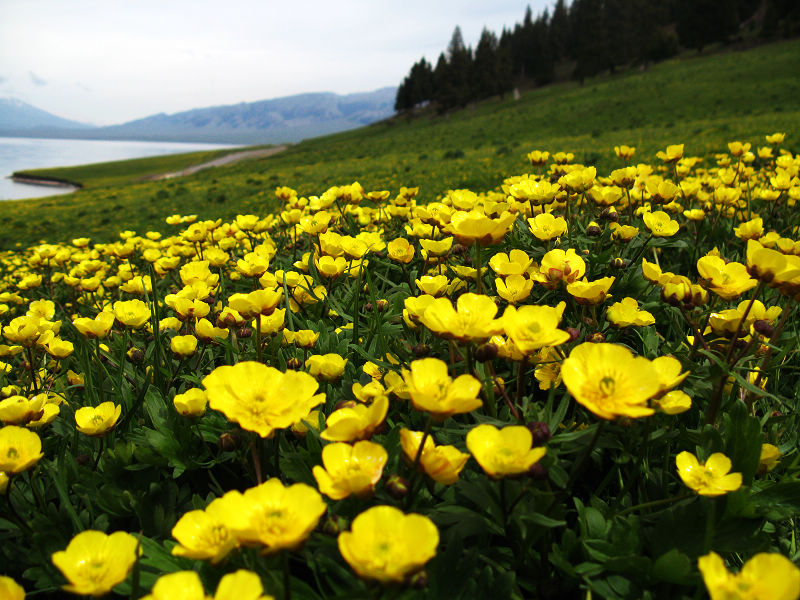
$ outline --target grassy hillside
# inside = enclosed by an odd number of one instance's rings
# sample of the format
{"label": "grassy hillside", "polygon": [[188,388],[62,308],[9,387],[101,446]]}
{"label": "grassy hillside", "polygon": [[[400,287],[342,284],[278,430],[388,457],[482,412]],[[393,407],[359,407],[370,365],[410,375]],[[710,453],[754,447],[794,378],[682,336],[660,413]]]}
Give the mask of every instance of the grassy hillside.
{"label": "grassy hillside", "polygon": [[[668,144],[684,142],[688,154],[707,156],[725,149],[726,142],[738,139],[762,146],[764,133],[787,131],[787,148],[798,152],[798,125],[800,121],[800,40],[707,56],[684,56],[648,69],[587,80],[584,86],[568,83],[530,91],[518,98],[494,99],[443,117],[425,115],[412,119],[402,117],[357,130],[306,141],[275,157],[209,170],[178,180],[99,187],[110,183],[95,167],[49,170],[49,175],[87,183],[89,188],[72,195],[38,200],[9,202],[3,205],[7,217],[0,225],[0,244],[6,247],[46,239],[65,240],[79,233],[100,240],[115,237],[123,222],[126,228],[165,230],[164,217],[174,213],[196,213],[203,217],[230,217],[240,212],[262,212],[275,205],[273,190],[277,185],[289,185],[304,194],[318,194],[333,185],[359,180],[367,189],[398,189],[400,185],[421,186],[421,200],[432,199],[447,189],[466,187],[478,191],[496,188],[504,177],[526,171],[525,154],[532,149],[574,151],[577,160],[597,165],[601,173],[619,166],[612,147],[619,144],[635,145],[643,161]],[[127,166],[107,166],[114,178],[125,177]]]}

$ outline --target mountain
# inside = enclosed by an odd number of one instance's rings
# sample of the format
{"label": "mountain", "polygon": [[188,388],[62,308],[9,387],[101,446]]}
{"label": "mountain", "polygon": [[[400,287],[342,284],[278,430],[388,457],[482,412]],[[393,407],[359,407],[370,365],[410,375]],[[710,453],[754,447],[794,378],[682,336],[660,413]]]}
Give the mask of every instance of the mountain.
{"label": "mountain", "polygon": [[59,117],[14,98],[0,98],[0,130],[10,130],[29,129],[41,127],[56,128],[87,129],[92,126]]}
{"label": "mountain", "polygon": [[169,115],[163,113],[116,125],[84,129],[62,126],[40,126],[27,129],[18,126],[12,131],[0,124],[0,135],[30,135],[36,137],[65,137],[88,139],[206,142],[254,144],[291,142],[359,127],[392,116],[396,90],[393,86],[370,92],[341,95],[330,93],[310,93],[254,102],[195,109]]}

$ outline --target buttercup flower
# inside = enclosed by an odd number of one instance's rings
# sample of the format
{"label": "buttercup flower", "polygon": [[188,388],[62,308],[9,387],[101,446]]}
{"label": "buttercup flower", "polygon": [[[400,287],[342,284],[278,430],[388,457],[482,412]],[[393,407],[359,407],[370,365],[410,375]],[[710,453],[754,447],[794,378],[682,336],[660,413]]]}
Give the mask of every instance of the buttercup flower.
{"label": "buttercup flower", "polygon": [[7,600],[24,600],[25,596],[25,592],[23,587],[10,577],[0,575],[0,598]]}
{"label": "buttercup flower", "polygon": [[493,300],[487,296],[470,293],[459,295],[455,309],[448,298],[437,298],[426,308],[421,318],[421,322],[434,333],[446,338],[478,342],[485,341],[502,330],[502,324],[493,318],[497,311],[497,307]]}
{"label": "buttercup flower", "polygon": [[542,447],[532,448],[533,439],[532,434],[528,428],[523,426],[507,426],[501,429],[489,424],[482,424],[471,429],[466,438],[467,447],[485,472],[493,478],[500,478],[525,473],[546,454],[546,449]]}
{"label": "buttercup flower", "polygon": [[506,334],[511,340],[517,350],[525,355],[529,355],[542,348],[556,346],[566,342],[570,337],[569,333],[558,328],[565,306],[563,302],[556,307],[541,305],[526,305],[519,308],[508,307],[502,315],[502,324]]}
{"label": "buttercup flower", "polygon": [[647,401],[660,390],[658,375],[650,360],[643,357],[634,357],[630,350],[620,345],[605,343],[596,344],[587,342],[575,347],[568,358],[562,363],[561,372],[564,383],[575,400],[601,418],[610,419],[620,416],[635,418],[652,415],[654,411],[647,406]]}
{"label": "buttercup flower", "polygon": [[326,422],[326,428],[321,434],[321,438],[330,441],[352,442],[369,438],[385,419],[388,409],[388,398],[384,395],[380,395],[368,406],[358,404],[341,408],[331,413]]}
{"label": "buttercup flower", "polygon": [[700,463],[695,455],[685,451],[677,455],[676,462],[678,473],[685,485],[699,494],[705,496],[719,496],[738,489],[742,483],[742,473],[729,473],[732,465],[730,459],[722,453],[713,453],[705,463]]}
{"label": "buttercup flower", "polygon": [[319,493],[313,488],[305,484],[298,483],[285,487],[279,479],[273,478],[242,493],[235,491],[228,492],[222,498],[226,509],[225,524],[243,544],[263,545],[262,553],[270,554],[283,549],[294,550],[306,540],[326,509],[326,505]]}
{"label": "buttercup flower", "polygon": [[135,329],[139,329],[149,320],[151,315],[149,307],[143,301],[136,299],[126,301],[118,301],[114,303],[113,308],[115,318],[121,325]]}
{"label": "buttercup flower", "polygon": [[172,554],[197,560],[209,560],[212,564],[216,564],[223,560],[238,544],[237,539],[225,524],[229,513],[229,507],[223,498],[217,498],[208,505],[205,510],[193,510],[183,515],[172,529],[172,535],[180,543],[172,549]]}
{"label": "buttercup flower", "polygon": [[313,474],[321,492],[334,500],[339,500],[354,494],[360,497],[369,496],[374,492],[375,485],[380,479],[388,457],[386,450],[380,445],[364,440],[356,443],[352,446],[345,443],[333,443],[324,447],[322,453],[323,467],[317,466],[313,467]]}
{"label": "buttercup flower", "polygon": [[567,232],[567,221],[562,217],[556,217],[549,213],[543,213],[528,219],[529,229],[537,239],[541,241],[548,241],[559,237]]}
{"label": "buttercup flower", "polygon": [[411,371],[403,369],[402,374],[407,386],[414,407],[422,411],[427,411],[437,420],[442,421],[455,414],[465,413],[474,410],[482,405],[482,401],[477,397],[481,389],[481,384],[475,377],[466,374],[458,376],[454,381],[449,376],[446,363],[436,358],[426,358],[411,362]]}
{"label": "buttercup flower", "polygon": [[53,553],[52,561],[70,583],[62,586],[64,590],[81,595],[101,596],[111,591],[114,586],[125,580],[137,558],[137,551],[140,552],[138,540],[129,533],[118,531],[108,535],[100,531],[86,530],[73,537],[65,550]]}
{"label": "buttercup flower", "polygon": [[738,574],[730,573],[725,566],[723,559],[716,553],[712,552],[698,559],[698,566],[711,600],[796,600],[800,595],[800,569],[788,559],[778,553],[759,553],[747,561]]}
{"label": "buttercup flower", "polygon": [[677,221],[672,220],[666,212],[660,211],[648,212],[643,215],[643,219],[646,226],[654,237],[670,237],[674,235],[678,232],[680,225]]}
{"label": "buttercup flower", "polygon": [[651,313],[639,309],[637,300],[635,298],[627,297],[613,304],[606,310],[606,315],[609,321],[615,326],[621,328],[633,326],[647,326],[655,323],[655,319]]}
{"label": "buttercup flower", "polygon": [[360,577],[385,582],[402,582],[406,576],[420,570],[435,554],[439,539],[438,529],[429,518],[416,514],[405,515],[399,509],[389,506],[375,506],[360,514],[352,521],[351,531],[340,533],[338,540],[339,549],[344,558]]}
{"label": "buttercup flower", "polygon": [[188,357],[194,355],[196,351],[198,343],[198,339],[192,335],[179,335],[171,338],[170,343],[170,347],[173,353],[180,357]]}
{"label": "buttercup flower", "polygon": [[213,598],[206,595],[199,576],[195,571],[180,571],[162,575],[156,582],[150,594],[146,596],[141,600],[273,600],[272,596],[263,596],[263,586],[259,577],[256,573],[241,569],[233,573],[229,573],[222,577]]}
{"label": "buttercup flower", "polygon": [[325,394],[314,394],[320,384],[308,373],[293,371],[284,372],[257,362],[245,361],[232,366],[219,366],[202,380],[211,408],[224,413],[228,419],[238,423],[244,429],[258,433],[262,437],[270,437],[275,429],[287,428],[305,418],[314,407],[324,402]]}
{"label": "buttercup flower", "polygon": [[326,381],[336,381],[341,377],[348,361],[339,354],[331,353],[323,355],[311,355],[306,361],[305,366],[309,369],[309,373],[313,376]]}
{"label": "buttercup flower", "polygon": [[762,474],[772,470],[776,467],[782,454],[778,448],[772,444],[766,443],[762,443],[758,472]]}
{"label": "buttercup flower", "polygon": [[745,265],[737,262],[726,263],[723,259],[717,256],[703,256],[697,262],[698,272],[710,290],[726,300],[730,300],[737,297],[746,291],[756,286],[758,282],[749,275]]}
{"label": "buttercup flower", "polygon": [[600,279],[592,281],[585,279],[569,283],[566,288],[567,292],[574,298],[577,303],[585,305],[594,305],[603,302],[608,295],[608,291],[615,280],[615,277],[605,277]]}
{"label": "buttercup flower", "polygon": [[528,298],[533,288],[533,281],[520,275],[510,275],[504,280],[501,278],[495,278],[495,284],[498,295],[510,304],[514,305]]}
{"label": "buttercup flower", "polygon": [[78,430],[86,435],[94,437],[102,437],[116,425],[121,413],[121,406],[117,405],[110,401],[106,401],[95,407],[86,406],[78,409],[75,413],[76,426]]}
{"label": "buttercup flower", "polygon": [[205,414],[207,402],[207,397],[205,391],[199,388],[192,388],[183,393],[178,394],[174,397],[173,402],[175,408],[180,415],[186,417],[199,417]]}
{"label": "buttercup flower", "polygon": [[41,445],[41,440],[37,434],[23,427],[8,425],[0,429],[0,471],[9,475],[20,473],[30,468],[38,462],[43,456]]}
{"label": "buttercup flower", "polygon": [[[444,485],[450,485],[456,482],[461,471],[467,462],[469,455],[450,445],[435,445],[432,437],[428,436],[425,441],[419,465],[424,472],[435,481]],[[403,428],[399,431],[404,457],[409,464],[413,464],[423,437],[423,432],[413,431]]]}

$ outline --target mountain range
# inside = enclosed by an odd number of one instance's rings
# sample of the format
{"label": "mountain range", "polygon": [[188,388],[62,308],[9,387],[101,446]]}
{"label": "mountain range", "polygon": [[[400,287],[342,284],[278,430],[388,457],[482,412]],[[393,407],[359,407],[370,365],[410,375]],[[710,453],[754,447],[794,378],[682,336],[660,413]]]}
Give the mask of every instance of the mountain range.
{"label": "mountain range", "polygon": [[194,109],[169,115],[162,113],[116,125],[98,127],[72,121],[53,115],[16,99],[0,99],[0,136],[116,140],[200,142],[255,144],[294,142],[304,139],[360,127],[393,115],[396,87],[386,87],[375,91],[342,95],[327,92],[302,94],[254,102]]}

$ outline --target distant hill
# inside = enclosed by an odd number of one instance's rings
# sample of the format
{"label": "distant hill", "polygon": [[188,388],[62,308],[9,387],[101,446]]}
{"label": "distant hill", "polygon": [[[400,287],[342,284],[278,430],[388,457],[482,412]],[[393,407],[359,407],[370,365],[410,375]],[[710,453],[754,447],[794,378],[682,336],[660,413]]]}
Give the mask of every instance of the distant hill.
{"label": "distant hill", "polygon": [[4,130],[14,130],[40,128],[59,128],[82,129],[92,128],[92,126],[59,117],[14,98],[0,98],[0,132]]}
{"label": "distant hill", "polygon": [[38,124],[28,127],[0,124],[0,135],[30,135],[36,137],[66,137],[82,139],[99,139],[238,143],[249,144],[290,142],[360,127],[386,118],[394,114],[395,87],[388,87],[371,92],[342,95],[331,93],[310,93],[248,103],[195,109],[170,115],[162,113],[118,125],[77,129],[72,126]]}

